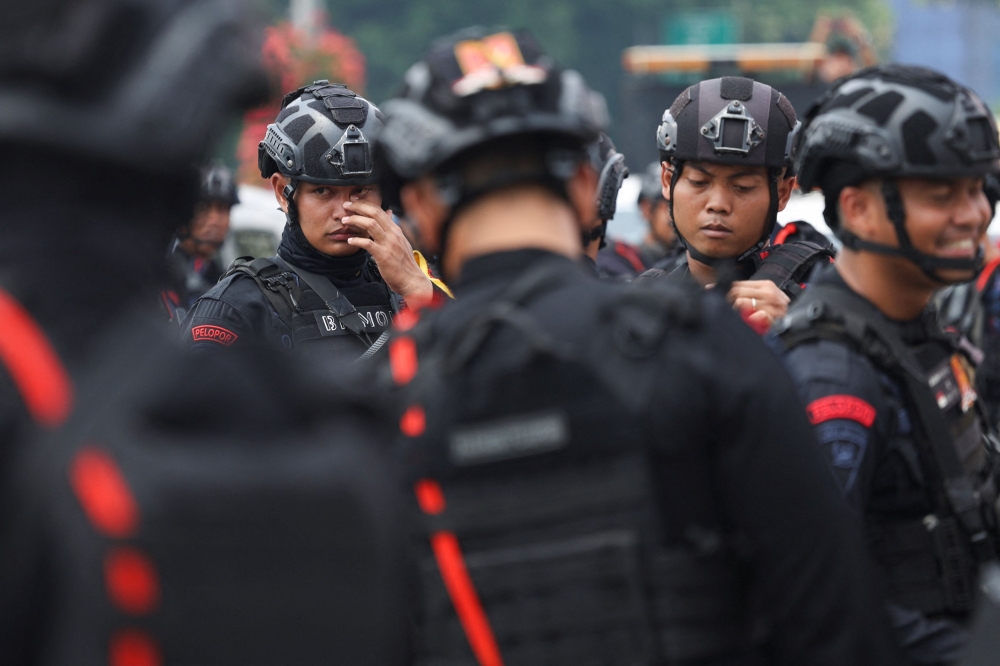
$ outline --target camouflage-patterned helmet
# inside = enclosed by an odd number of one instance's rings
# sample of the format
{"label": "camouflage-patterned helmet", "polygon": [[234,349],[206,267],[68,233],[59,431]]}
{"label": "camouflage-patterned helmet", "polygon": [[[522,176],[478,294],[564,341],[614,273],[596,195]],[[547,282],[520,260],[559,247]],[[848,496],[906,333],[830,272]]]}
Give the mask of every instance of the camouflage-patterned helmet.
{"label": "camouflage-patterned helmet", "polygon": [[[825,219],[848,248],[904,257],[917,265],[931,278],[944,283],[940,270],[976,271],[981,263],[981,255],[973,259],[935,257],[918,251],[913,245],[906,227],[906,213],[895,179],[902,177],[934,178],[987,177],[1000,169],[1000,147],[995,120],[985,103],[975,93],[942,74],[926,68],[891,64],[867,68],[843,79],[811,107],[795,147],[795,157],[801,189],[821,188],[826,198]],[[842,228],[837,214],[839,193],[845,188],[873,179],[881,179],[887,215],[897,231],[898,247],[869,242]],[[989,188],[986,197],[995,196]]]}
{"label": "camouflage-patterned helmet", "polygon": [[274,123],[269,125],[264,140],[259,144],[258,164],[263,178],[278,172],[296,181],[345,186],[376,183],[377,179],[371,154],[370,141],[383,124],[383,116],[375,106],[343,85],[321,80],[285,95],[281,110]]}
{"label": "camouflage-patterned helmet", "polygon": [[796,148],[795,158],[800,185],[805,190],[820,186],[825,192],[878,177],[930,177],[983,176],[997,171],[1000,153],[995,122],[987,106],[975,93],[937,72],[924,68],[900,65],[884,65],[865,69],[842,80],[811,107]]}

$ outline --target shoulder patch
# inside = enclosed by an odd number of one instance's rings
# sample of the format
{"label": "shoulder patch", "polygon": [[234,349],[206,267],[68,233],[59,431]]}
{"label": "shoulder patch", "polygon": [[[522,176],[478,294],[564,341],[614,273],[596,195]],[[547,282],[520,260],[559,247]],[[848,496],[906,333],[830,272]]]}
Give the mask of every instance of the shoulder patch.
{"label": "shoulder patch", "polygon": [[835,419],[845,419],[855,421],[866,427],[871,427],[875,420],[876,410],[871,404],[860,398],[850,395],[831,395],[812,401],[807,407],[807,414],[811,423],[815,425]]}
{"label": "shoulder patch", "polygon": [[193,327],[191,331],[192,337],[194,342],[208,341],[218,343],[228,347],[235,342],[239,336],[235,333],[223,327],[212,325],[201,325]]}

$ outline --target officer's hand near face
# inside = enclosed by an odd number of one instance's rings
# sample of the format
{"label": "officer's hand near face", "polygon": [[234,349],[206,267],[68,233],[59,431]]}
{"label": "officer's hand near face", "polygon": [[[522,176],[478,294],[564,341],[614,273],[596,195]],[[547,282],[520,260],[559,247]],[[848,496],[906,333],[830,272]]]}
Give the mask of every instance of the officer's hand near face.
{"label": "officer's hand near face", "polygon": [[342,222],[345,226],[365,232],[369,238],[355,237],[348,239],[348,243],[367,251],[372,255],[387,286],[412,304],[432,299],[433,285],[414,260],[412,247],[398,226],[392,220],[390,214],[379,206],[362,200],[344,202],[344,208],[354,214],[343,218]]}
{"label": "officer's hand near face", "polygon": [[736,310],[741,311],[747,310],[752,311],[748,318],[751,323],[769,326],[786,314],[790,303],[790,298],[773,282],[769,280],[751,280],[734,282],[727,298]]}

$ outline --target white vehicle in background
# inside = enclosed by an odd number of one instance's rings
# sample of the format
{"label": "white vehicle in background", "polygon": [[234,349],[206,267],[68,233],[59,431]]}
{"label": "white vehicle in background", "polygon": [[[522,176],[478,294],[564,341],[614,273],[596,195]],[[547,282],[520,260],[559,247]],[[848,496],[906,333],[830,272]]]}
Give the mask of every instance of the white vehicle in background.
{"label": "white vehicle in background", "polygon": [[229,266],[235,258],[242,256],[264,257],[273,256],[276,252],[285,223],[285,215],[278,207],[273,190],[243,184],[238,187],[240,203],[232,207],[229,234],[220,252],[220,263],[225,267]]}

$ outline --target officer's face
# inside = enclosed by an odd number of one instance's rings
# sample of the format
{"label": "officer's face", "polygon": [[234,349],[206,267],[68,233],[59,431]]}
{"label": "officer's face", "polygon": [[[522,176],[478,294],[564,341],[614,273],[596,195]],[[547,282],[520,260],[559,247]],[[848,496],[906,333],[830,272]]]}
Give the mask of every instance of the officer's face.
{"label": "officer's face", "polygon": [[228,203],[218,202],[200,203],[195,209],[195,213],[189,228],[189,237],[182,242],[182,246],[191,256],[211,257],[223,243],[228,232],[230,223],[230,207]]}
{"label": "officer's face", "polygon": [[[982,178],[967,177],[951,179],[902,178],[897,181],[906,217],[906,228],[915,249],[927,255],[944,258],[973,259],[991,221],[990,207],[983,189]],[[874,207],[880,214],[874,241],[898,247],[895,231],[883,204]],[[937,271],[938,276],[948,282],[966,281],[975,277],[971,271]],[[914,270],[914,279],[928,280],[919,270]],[[870,186],[881,200],[880,184]],[[916,267],[906,262],[911,270]]]}
{"label": "officer's face", "polygon": [[[763,234],[770,205],[768,174],[766,168],[694,162],[687,162],[673,192],[675,222],[682,236],[701,253],[714,258],[735,258],[757,244]],[[795,179],[782,179],[779,183],[779,211],[786,204]],[[670,197],[670,172],[665,167],[663,175],[664,197]]]}
{"label": "officer's face", "polygon": [[[335,186],[301,182],[298,187],[294,197],[297,209],[300,227],[308,242],[318,251],[329,256],[348,256],[359,252],[360,248],[351,245],[347,242],[349,238],[364,235],[359,231],[345,227],[342,222],[343,218],[349,214],[344,208],[343,204],[348,201],[364,201],[380,206],[382,201],[380,191],[376,185],[349,186]],[[283,209],[287,211],[287,206],[282,191],[287,181],[276,173],[271,179],[277,198]]]}
{"label": "officer's face", "polygon": [[669,203],[663,199],[659,199],[650,206],[649,224],[652,234],[663,244],[669,246],[673,244],[675,240],[675,234],[670,219]]}

